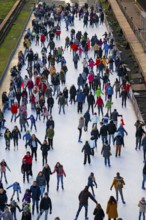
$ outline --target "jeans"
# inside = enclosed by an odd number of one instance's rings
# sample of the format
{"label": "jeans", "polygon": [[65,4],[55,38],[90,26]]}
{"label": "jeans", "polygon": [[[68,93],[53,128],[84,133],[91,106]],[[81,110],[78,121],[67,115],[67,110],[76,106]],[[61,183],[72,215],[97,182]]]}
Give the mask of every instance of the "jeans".
{"label": "jeans", "polygon": [[141,220],[141,215],[143,215],[143,220],[145,220],[145,213],[143,212],[139,212],[139,220]]}
{"label": "jeans", "polygon": [[45,220],[48,220],[48,209],[46,210],[41,210],[37,218],[37,220],[39,220],[42,214],[45,212]]}
{"label": "jeans", "polygon": [[102,142],[102,143],[106,143],[104,142],[107,141],[107,136],[102,136],[104,135],[101,136]]}
{"label": "jeans", "polygon": [[41,197],[43,197],[43,194],[45,190],[45,185],[41,185],[43,186],[39,186],[41,194]]}
{"label": "jeans", "polygon": [[63,185],[63,175],[61,176],[57,176],[57,186],[59,189],[59,183],[61,182],[62,187]]}
{"label": "jeans", "polygon": [[45,154],[42,154],[42,161],[43,167],[46,162],[47,164],[47,156],[49,155]]}
{"label": "jeans", "polygon": [[102,106],[98,106],[98,113],[99,117],[101,112],[102,116],[103,116],[103,107]]}
{"label": "jeans", "polygon": [[146,179],[146,174],[143,174],[143,175],[142,188],[145,189],[145,185],[144,187]]}
{"label": "jeans", "polygon": [[141,145],[142,137],[138,136],[137,138],[136,136],[136,149],[139,148],[140,150]]}
{"label": "jeans", "polygon": [[109,144],[111,144],[111,139],[112,137],[113,146],[114,144],[114,134],[109,134]]}
{"label": "jeans", "polygon": [[82,133],[82,128],[78,128],[79,132],[79,137],[78,141],[82,140],[81,139]]}
{"label": "jeans", "polygon": [[104,157],[105,163],[105,165],[109,164],[107,165],[110,166],[110,157]]}
{"label": "jeans", "polygon": [[32,199],[32,214],[34,214],[35,207],[36,205],[37,212],[38,214],[39,210],[38,205],[39,201],[37,200]]}
{"label": "jeans", "polygon": [[16,114],[14,114],[12,113],[11,119],[11,123],[13,120],[13,116],[15,121],[16,117]]}
{"label": "jeans", "polygon": [[123,188],[119,188],[115,189],[116,191],[116,198],[118,202],[118,195],[120,192],[122,202],[124,202],[123,194],[122,189]]}
{"label": "jeans", "polygon": [[59,105],[59,115],[61,112],[61,108],[62,110],[65,115],[65,105]]}
{"label": "jeans", "polygon": [[19,199],[19,192],[14,190],[13,189],[13,193],[11,199],[12,201],[15,194],[16,192],[18,201]]}
{"label": "jeans", "polygon": [[87,218],[88,212],[88,205],[81,205],[80,203],[76,216],[76,220],[78,217],[80,212],[83,207],[85,208],[85,218]]}
{"label": "jeans", "polygon": [[34,126],[35,130],[36,131],[37,131],[36,124],[35,123],[31,123],[31,129],[30,127],[31,131]]}

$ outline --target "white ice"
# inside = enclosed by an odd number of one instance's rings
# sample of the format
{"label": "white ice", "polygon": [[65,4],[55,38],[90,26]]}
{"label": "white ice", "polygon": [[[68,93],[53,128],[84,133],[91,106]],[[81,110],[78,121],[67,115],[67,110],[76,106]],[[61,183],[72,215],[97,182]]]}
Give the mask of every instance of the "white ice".
{"label": "white ice", "polygon": [[[142,158],[142,151],[135,152],[135,129],[134,124],[137,119],[131,102],[128,99],[127,108],[122,108],[120,99],[116,100],[114,95],[113,102],[114,100],[113,109],[116,108],[121,115],[122,113],[125,123],[125,128],[128,132],[128,136],[125,137],[125,146],[122,150],[121,158],[115,158],[114,154],[115,150],[115,146],[112,146],[111,168],[105,167],[103,158],[101,154],[101,140],[98,140],[98,148],[94,157],[91,158],[91,165],[83,165],[83,159],[84,155],[80,152],[85,141],[90,138],[91,124],[90,122],[88,132],[83,131],[82,144],[78,143],[78,121],[82,114],[77,114],[77,104],[71,105],[65,107],[66,114],[58,114],[58,105],[56,101],[53,110],[53,116],[55,123],[54,150],[48,152],[48,162],[52,170],[58,160],[63,165],[67,176],[64,180],[64,184],[65,190],[56,191],[56,174],[51,176],[49,197],[51,197],[53,205],[52,215],[47,218],[53,220],[57,215],[63,220],[69,220],[74,219],[78,206],[78,195],[85,186],[90,172],[94,172],[97,181],[98,187],[95,191],[97,201],[101,204],[104,210],[106,210],[106,205],[110,195],[115,195],[114,189],[110,192],[110,188],[113,178],[118,170],[120,172],[126,183],[124,190],[124,194],[126,205],[123,205],[119,198],[118,209],[119,217],[123,218],[123,220],[134,220],[138,219],[138,202],[145,194],[141,188],[143,163]],[[22,159],[26,152],[22,138],[19,142],[19,150],[14,151],[13,143],[11,142],[11,151],[5,151],[5,141],[1,137],[0,142],[1,149],[0,160],[5,158],[12,172],[7,171],[8,185],[13,183],[14,181],[18,181],[22,188],[22,197],[26,189],[30,187],[38,172],[42,170],[42,157],[40,149],[38,149],[38,162],[33,161],[33,167],[34,177],[30,179],[30,183],[23,184],[21,170],[20,170]],[[78,70],[75,70],[72,59],[72,52],[66,50],[64,54],[67,61],[68,70],[67,75],[67,81],[66,85],[68,90],[72,84],[76,85],[78,75],[82,72],[82,64],[80,59]],[[102,35],[107,30],[105,25],[101,25],[97,28],[83,28],[82,20],[81,22],[76,18],[74,27],[76,31],[81,30],[82,32],[87,31],[90,37],[96,33],[98,37],[102,37]],[[45,135],[45,123],[38,121],[37,126],[38,130],[36,134],[39,139],[43,142]],[[62,21],[61,31],[62,29],[61,40],[55,40],[57,46],[64,46],[66,36],[71,34],[65,30],[65,25]],[[19,121],[10,123],[10,113],[5,113],[6,123],[6,128],[7,126],[11,131],[16,123],[19,127]],[[89,219],[93,219],[93,211],[96,205],[91,201],[89,201]],[[42,47],[31,44],[32,49],[40,53]],[[84,209],[80,212],[79,220],[84,220]],[[111,82],[113,83],[117,74],[115,72],[110,78]],[[10,200],[11,197],[12,189],[6,191]],[[24,66],[22,72],[23,77],[26,73],[26,66]],[[82,109],[84,113],[87,109],[87,102]],[[31,113],[30,104],[28,106],[28,116]],[[57,64],[57,70],[60,71],[60,64]],[[94,55],[91,50],[89,57]],[[17,211],[17,216],[21,216],[20,215]],[[4,182],[5,189],[7,185]],[[36,219],[36,213],[33,218]],[[44,215],[40,218],[43,219]]]}

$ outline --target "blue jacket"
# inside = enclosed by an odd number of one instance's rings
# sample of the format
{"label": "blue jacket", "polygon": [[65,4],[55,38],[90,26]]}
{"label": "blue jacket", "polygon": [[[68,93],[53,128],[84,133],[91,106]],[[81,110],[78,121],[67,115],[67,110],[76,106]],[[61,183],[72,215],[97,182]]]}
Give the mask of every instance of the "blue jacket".
{"label": "blue jacket", "polygon": [[94,179],[90,176],[88,178],[88,184],[86,185],[90,186],[94,186],[94,184],[97,188],[97,184]]}
{"label": "blue jacket", "polygon": [[29,120],[30,118],[31,123],[34,124],[35,124],[36,120],[33,115],[30,115],[30,117],[26,119]]}
{"label": "blue jacket", "polygon": [[20,191],[21,193],[21,188],[19,183],[13,183],[13,184],[6,188],[7,189],[11,188],[12,186],[13,188],[13,190],[16,191]]}
{"label": "blue jacket", "polygon": [[83,103],[85,98],[85,96],[83,92],[81,91],[80,90],[77,94],[77,98],[76,101],[79,102]]}
{"label": "blue jacket", "polygon": [[124,137],[124,133],[129,134],[127,132],[121,124],[117,130],[117,132],[120,132],[122,137]]}
{"label": "blue jacket", "polygon": [[146,150],[146,136],[144,136],[142,140],[143,151],[144,150]]}
{"label": "blue jacket", "polygon": [[113,95],[113,87],[109,85],[106,89],[106,93],[109,95]]}
{"label": "blue jacket", "polygon": [[31,137],[31,134],[26,132],[23,136],[23,140],[26,139],[26,141],[29,141]]}
{"label": "blue jacket", "polygon": [[87,124],[90,120],[90,113],[87,111],[84,115],[85,122],[87,122]]}
{"label": "blue jacket", "polygon": [[39,200],[41,194],[40,189],[38,185],[34,186],[32,185],[30,188],[31,195],[33,200]]}

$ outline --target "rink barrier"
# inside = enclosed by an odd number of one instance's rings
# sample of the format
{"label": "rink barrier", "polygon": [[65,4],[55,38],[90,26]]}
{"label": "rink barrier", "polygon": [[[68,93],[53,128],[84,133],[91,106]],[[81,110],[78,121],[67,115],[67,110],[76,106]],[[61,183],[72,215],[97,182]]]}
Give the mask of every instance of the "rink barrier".
{"label": "rink barrier", "polygon": [[[25,30],[27,26],[33,12],[33,7],[31,11],[31,12],[26,22],[26,24],[25,24],[23,29],[19,37],[15,47],[10,55],[6,66],[0,78],[0,85],[1,85],[5,76],[6,75],[9,68],[9,67],[14,55],[15,54],[18,47],[20,43],[21,39],[23,36]],[[23,1],[25,0],[21,0]]]}
{"label": "rink barrier", "polygon": [[20,12],[22,8],[25,3],[25,0],[20,0],[18,1],[14,4],[12,8],[4,19],[0,25],[0,45],[1,45],[10,29],[14,23],[14,22],[16,19],[16,18]]}

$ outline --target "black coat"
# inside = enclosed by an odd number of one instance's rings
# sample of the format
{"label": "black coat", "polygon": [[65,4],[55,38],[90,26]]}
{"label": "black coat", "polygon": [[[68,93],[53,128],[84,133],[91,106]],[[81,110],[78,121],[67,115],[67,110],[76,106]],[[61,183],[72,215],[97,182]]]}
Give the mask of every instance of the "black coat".
{"label": "black coat", "polygon": [[50,213],[52,210],[52,203],[50,198],[48,196],[47,198],[43,197],[40,203],[40,210],[46,210],[50,209]]}
{"label": "black coat", "polygon": [[92,130],[91,132],[91,136],[95,137],[94,138],[94,139],[98,139],[100,136],[100,135],[98,130]]}
{"label": "black coat", "polygon": [[70,91],[70,93],[71,97],[75,97],[76,95],[76,90],[75,86],[71,86]]}
{"label": "black coat", "polygon": [[112,134],[114,134],[116,131],[117,130],[115,125],[112,120],[107,126],[108,131],[109,135]]}
{"label": "black coat", "polygon": [[87,143],[83,146],[82,151],[83,152],[85,153],[83,154],[91,155],[91,149],[89,144]]}
{"label": "black coat", "polygon": [[93,215],[95,215],[94,220],[103,220],[105,216],[104,212],[102,208],[100,209],[95,208],[94,213],[93,211]]}
{"label": "black coat", "polygon": [[44,175],[46,180],[49,180],[50,178],[51,173],[52,174],[50,167],[46,168],[45,166],[42,171]]}
{"label": "black coat", "polygon": [[4,204],[6,204],[8,199],[6,193],[5,189],[2,194],[1,192],[0,195],[0,208],[3,212],[4,210],[4,209],[6,205]]}
{"label": "black coat", "polygon": [[100,135],[105,136],[107,136],[108,132],[108,127],[106,125],[102,125],[102,127],[100,129]]}
{"label": "black coat", "polygon": [[139,127],[136,132],[136,137],[142,137],[142,136],[145,132],[143,128],[141,127]]}
{"label": "black coat", "polygon": [[84,190],[80,192],[82,193],[79,194],[79,201],[80,205],[88,205],[88,198],[89,198],[95,202],[96,204],[97,202],[90,192],[85,190]]}
{"label": "black coat", "polygon": [[54,103],[54,101],[53,97],[49,97],[47,100],[48,107],[53,107]]}
{"label": "black coat", "polygon": [[29,212],[24,212],[23,211],[21,220],[31,220],[32,218],[31,217],[31,213]]}
{"label": "black coat", "polygon": [[46,123],[46,127],[47,129],[51,126],[54,130],[55,125],[54,120],[49,119]]}
{"label": "black coat", "polygon": [[91,105],[95,104],[95,99],[93,95],[91,94],[89,94],[87,98],[88,104]]}
{"label": "black coat", "polygon": [[40,148],[42,152],[43,155],[47,155],[49,150],[50,150],[50,149],[49,145],[46,144],[42,144],[41,148]]}

